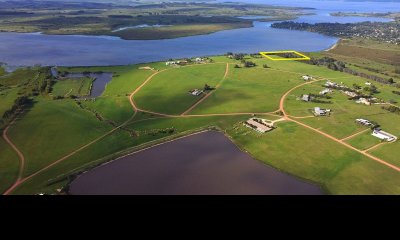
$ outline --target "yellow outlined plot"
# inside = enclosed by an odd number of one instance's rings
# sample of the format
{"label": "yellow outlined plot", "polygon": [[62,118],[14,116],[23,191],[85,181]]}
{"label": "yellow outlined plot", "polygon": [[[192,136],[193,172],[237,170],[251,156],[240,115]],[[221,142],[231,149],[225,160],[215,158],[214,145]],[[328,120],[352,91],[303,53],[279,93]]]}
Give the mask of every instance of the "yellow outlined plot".
{"label": "yellow outlined plot", "polygon": [[[261,55],[271,60],[276,61],[287,61],[292,60],[290,61],[297,60],[310,60],[310,57],[293,50],[289,50],[285,51],[274,51],[264,52],[260,52]],[[284,54],[286,53],[293,54],[299,56],[299,57],[286,58],[284,57],[270,57],[272,56],[280,54]]]}

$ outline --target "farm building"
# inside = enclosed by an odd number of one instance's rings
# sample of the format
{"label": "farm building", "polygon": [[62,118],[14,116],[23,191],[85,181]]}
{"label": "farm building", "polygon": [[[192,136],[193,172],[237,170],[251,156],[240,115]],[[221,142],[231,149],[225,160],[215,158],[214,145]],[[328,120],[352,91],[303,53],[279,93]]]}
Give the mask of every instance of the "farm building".
{"label": "farm building", "polygon": [[319,107],[315,107],[313,112],[315,116],[325,116],[329,114],[330,114],[331,110],[329,109],[322,109]]}
{"label": "farm building", "polygon": [[389,142],[396,141],[397,139],[397,137],[389,133],[383,131],[379,129],[375,129],[372,134],[374,136],[382,140],[388,141]]}
{"label": "farm building", "polygon": [[356,122],[365,126],[372,126],[373,125],[369,120],[363,119],[356,119]]}
{"label": "farm building", "polygon": [[264,133],[268,132],[274,129],[272,125],[267,123],[264,119],[255,118],[251,118],[245,122],[244,125],[257,131],[257,132]]}
{"label": "farm building", "polygon": [[312,96],[308,95],[304,94],[306,95],[302,95],[301,100],[306,102],[310,102],[312,98],[310,97]]}
{"label": "farm building", "polygon": [[203,90],[195,89],[191,90],[190,89],[189,94],[190,94],[194,96],[198,96],[202,94],[203,92]]}
{"label": "farm building", "polygon": [[304,79],[302,80],[308,81],[313,79],[311,76],[305,75],[301,77]]}
{"label": "farm building", "polygon": [[344,94],[350,97],[356,97],[359,95],[357,93],[350,91],[343,91]]}
{"label": "farm building", "polygon": [[323,95],[333,92],[331,89],[325,88],[327,89],[325,89],[320,92],[319,91],[319,95]]}
{"label": "farm building", "polygon": [[363,104],[370,106],[371,104],[371,103],[368,99],[364,98],[359,98],[356,102],[356,103]]}

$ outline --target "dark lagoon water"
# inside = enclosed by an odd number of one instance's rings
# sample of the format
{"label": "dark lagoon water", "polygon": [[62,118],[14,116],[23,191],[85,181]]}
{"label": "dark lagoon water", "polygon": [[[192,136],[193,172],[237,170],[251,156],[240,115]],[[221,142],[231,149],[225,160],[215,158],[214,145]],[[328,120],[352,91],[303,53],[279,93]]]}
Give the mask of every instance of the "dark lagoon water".
{"label": "dark lagoon water", "polygon": [[168,195],[172,194],[183,195],[203,195],[208,194],[217,195],[236,194],[291,195],[300,194],[315,195],[323,193],[319,187],[283,173],[251,158],[248,154],[242,152],[226,137],[222,133],[210,131],[187,137],[142,151],[101,166],[83,174],[70,184],[70,193],[76,195],[137,195],[141,194],[156,195]]}
{"label": "dark lagoon water", "polygon": [[113,73],[91,73],[84,75],[86,74],[80,73],[70,73],[65,76],[67,78],[75,78],[90,77],[95,79],[92,86],[90,94],[91,97],[96,97],[101,96],[101,95],[104,91],[106,86],[112,79]]}

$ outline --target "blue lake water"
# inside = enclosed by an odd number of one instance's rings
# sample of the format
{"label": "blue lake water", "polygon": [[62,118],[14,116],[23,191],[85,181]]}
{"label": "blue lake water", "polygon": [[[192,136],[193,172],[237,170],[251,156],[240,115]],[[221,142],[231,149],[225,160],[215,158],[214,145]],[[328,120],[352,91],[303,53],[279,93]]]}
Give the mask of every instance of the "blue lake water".
{"label": "blue lake water", "polygon": [[[175,58],[223,54],[227,52],[240,52],[253,53],[261,51],[292,49],[300,51],[318,51],[326,49],[336,43],[337,38],[329,37],[314,33],[270,28],[270,23],[256,22],[252,28],[229,30],[206,35],[187,37],[175,39],[157,40],[123,40],[116,37],[102,36],[77,36],[53,35],[9,33],[0,33],[0,62],[5,62],[12,66],[18,66],[39,64],[43,65],[76,66],[107,65],[120,65],[165,60],[171,58]],[[301,1],[293,0],[252,0],[251,3],[264,3],[285,6],[296,6],[317,8],[309,11],[316,15],[301,16],[297,21],[312,23],[321,22],[339,22],[343,23],[367,21],[390,21],[390,19],[382,18],[342,17],[333,17],[328,14],[335,11],[349,12],[375,12],[400,11],[400,3],[362,3],[329,1],[325,2],[310,0]],[[258,16],[250,16],[255,20]]]}
{"label": "blue lake water", "polygon": [[301,51],[318,51],[328,48],[336,43],[337,39],[314,33],[270,28],[270,23],[255,22],[253,28],[229,30],[206,35],[164,40],[122,40],[115,37],[77,36],[7,33],[0,33],[0,61],[13,65],[30,65],[39,64],[43,65],[76,66],[107,65],[119,65],[163,60],[174,58],[223,54],[230,51],[252,53],[263,51],[286,49],[295,49]]}

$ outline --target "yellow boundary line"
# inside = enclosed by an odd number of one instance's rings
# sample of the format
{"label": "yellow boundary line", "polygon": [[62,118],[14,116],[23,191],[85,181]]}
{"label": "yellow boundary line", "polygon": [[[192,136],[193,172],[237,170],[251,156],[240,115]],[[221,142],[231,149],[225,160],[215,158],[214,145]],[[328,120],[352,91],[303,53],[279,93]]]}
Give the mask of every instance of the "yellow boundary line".
{"label": "yellow boundary line", "polygon": [[[260,52],[261,55],[269,59],[269,60],[278,61],[284,61],[301,60],[310,60],[310,57],[307,56],[303,54],[293,50],[286,50],[284,51],[274,51],[264,52]],[[299,58],[274,58],[269,55],[273,55],[278,54],[281,53],[292,53],[297,55],[301,57]]]}

